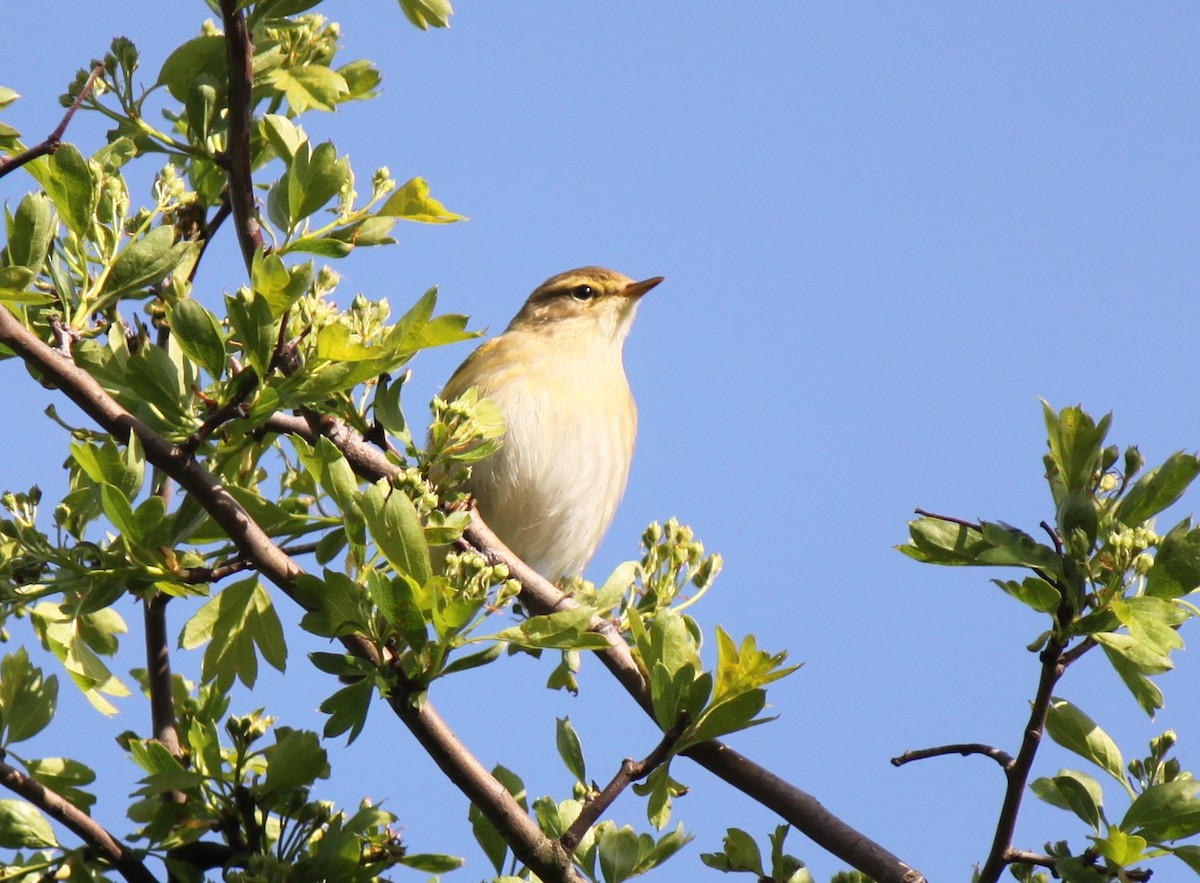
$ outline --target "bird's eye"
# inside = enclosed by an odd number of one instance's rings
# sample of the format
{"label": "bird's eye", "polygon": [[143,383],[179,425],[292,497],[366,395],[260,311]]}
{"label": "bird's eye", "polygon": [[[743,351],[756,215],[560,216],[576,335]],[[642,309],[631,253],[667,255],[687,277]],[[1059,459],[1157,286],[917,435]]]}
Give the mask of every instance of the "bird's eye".
{"label": "bird's eye", "polygon": [[579,285],[572,288],[569,292],[572,298],[578,301],[583,302],[593,299],[597,293],[595,289],[589,285]]}

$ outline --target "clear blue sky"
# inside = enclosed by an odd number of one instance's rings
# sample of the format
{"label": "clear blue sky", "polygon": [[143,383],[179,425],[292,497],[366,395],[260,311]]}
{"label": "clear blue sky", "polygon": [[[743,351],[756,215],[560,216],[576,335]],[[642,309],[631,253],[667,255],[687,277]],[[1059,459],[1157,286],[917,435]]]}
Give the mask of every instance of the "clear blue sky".
{"label": "clear blue sky", "polygon": [[[499,331],[535,284],[565,268],[591,263],[668,280],[646,299],[627,347],[627,368],[641,408],[641,431],[628,493],[591,576],[633,556],[645,523],[676,514],[727,560],[723,578],[695,612],[709,635],[718,622],[806,665],[769,694],[779,721],[730,740],[936,880],[965,880],[986,851],[1003,784],[997,767],[980,759],[941,758],[893,770],[887,759],[911,747],[979,740],[1015,750],[1036,679],[1036,659],[1024,649],[1042,624],[975,571],[925,569],[896,553],[913,506],[1032,528],[1053,515],[1040,473],[1044,436],[1037,398],[1115,413],[1114,442],[1139,443],[1151,462],[1200,443],[1196,358],[1200,313],[1200,7],[1189,3],[460,3],[449,32],[418,33],[391,2],[328,3],[326,13],[344,24],[345,58],[369,57],[384,70],[383,98],[305,124],[352,156],[361,177],[383,163],[400,179],[422,174],[445,205],[473,219],[450,228],[401,227],[399,247],[361,252],[340,265],[346,298],[358,290],[401,306],[438,283],[443,306]],[[595,663],[586,665],[581,699],[543,691],[546,666],[516,661],[453,681],[431,697],[485,763],[502,762],[523,774],[533,794],[569,795],[568,777],[553,758],[554,715],[570,715],[580,731],[592,775],[604,780],[622,756],[647,753],[655,734]],[[166,50],[194,33],[207,12],[202,3],[9,3],[0,82],[27,96],[3,117],[35,140],[57,124],[62,87],[119,32],[143,47],[145,82],[152,82]],[[381,706],[352,750],[334,759],[335,799],[388,798],[414,851],[466,852],[471,864],[447,880],[479,880],[488,867],[468,845],[465,804]],[[1200,768],[1199,667],[1189,652],[1164,680],[1168,707],[1150,723],[1127,695],[1102,705],[1119,683],[1098,657],[1073,670],[1060,689],[1114,734],[1130,756],[1168,725],[1180,730],[1183,765]],[[0,367],[5,417],[0,486],[58,483],[65,439],[39,412],[53,397],[11,362]],[[717,879],[697,862],[731,824],[763,836],[776,820],[684,760],[675,772],[694,789],[676,808],[698,839],[661,879]],[[240,710],[266,705],[292,723],[321,728],[315,706],[333,685],[314,674],[297,643],[286,679],[272,678]],[[101,742],[125,728],[147,729],[148,709],[135,698],[112,724],[73,700],[43,752],[77,754],[80,731]],[[414,421],[468,347],[417,360],[407,410]],[[1085,834],[1070,816],[1031,804],[1017,832],[1022,848]],[[114,745],[104,766],[100,818],[121,831],[120,803],[133,775]],[[242,280],[232,249],[198,281],[207,303]],[[795,834],[789,845],[824,880],[841,865]],[[69,134],[88,152],[101,144],[98,120],[80,119]],[[1083,763],[1048,747],[1036,774]],[[611,815],[638,824],[643,808],[626,797]],[[12,175],[0,195],[13,203],[30,184]],[[125,668],[140,664],[135,635],[124,647]]]}

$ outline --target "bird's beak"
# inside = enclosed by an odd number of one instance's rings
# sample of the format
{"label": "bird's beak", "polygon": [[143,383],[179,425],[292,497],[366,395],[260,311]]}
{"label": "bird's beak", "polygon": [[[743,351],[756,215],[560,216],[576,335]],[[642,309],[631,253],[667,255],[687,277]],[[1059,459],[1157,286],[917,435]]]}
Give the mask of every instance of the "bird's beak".
{"label": "bird's beak", "polygon": [[643,281],[635,282],[629,285],[621,291],[621,296],[626,298],[637,299],[639,298],[663,281],[665,277],[657,276]]}

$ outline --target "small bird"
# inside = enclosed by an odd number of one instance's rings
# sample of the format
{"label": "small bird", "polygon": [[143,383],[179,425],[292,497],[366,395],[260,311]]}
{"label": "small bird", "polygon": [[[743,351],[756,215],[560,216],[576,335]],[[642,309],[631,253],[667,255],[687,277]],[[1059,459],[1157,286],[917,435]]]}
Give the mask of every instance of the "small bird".
{"label": "small bird", "polygon": [[486,523],[514,553],[549,580],[581,575],[609,526],[626,485],[636,435],[637,411],[623,367],[622,350],[641,297],[664,279],[658,276],[638,282],[620,273],[599,267],[584,267],[555,275],[534,290],[503,334],[479,346],[453,374],[441,395],[451,401],[472,387],[499,407],[507,428],[501,449],[475,466],[465,484]]}

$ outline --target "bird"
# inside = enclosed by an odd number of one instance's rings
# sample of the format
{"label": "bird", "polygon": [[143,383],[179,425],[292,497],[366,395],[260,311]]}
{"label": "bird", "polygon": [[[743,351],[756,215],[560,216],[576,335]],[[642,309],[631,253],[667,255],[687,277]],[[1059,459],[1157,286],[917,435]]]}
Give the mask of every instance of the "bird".
{"label": "bird", "polygon": [[610,525],[626,485],[635,443],[638,413],[623,365],[623,347],[642,296],[663,281],[661,275],[639,281],[609,269],[589,265],[557,274],[536,287],[503,333],[479,346],[450,377],[440,397],[451,402],[472,387],[499,408],[506,426],[502,447],[474,467],[464,484],[485,523],[516,555],[549,581],[581,576]]}

